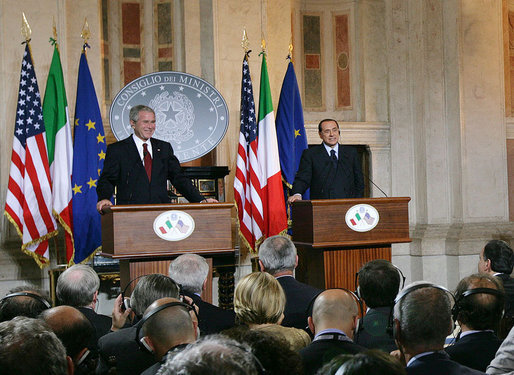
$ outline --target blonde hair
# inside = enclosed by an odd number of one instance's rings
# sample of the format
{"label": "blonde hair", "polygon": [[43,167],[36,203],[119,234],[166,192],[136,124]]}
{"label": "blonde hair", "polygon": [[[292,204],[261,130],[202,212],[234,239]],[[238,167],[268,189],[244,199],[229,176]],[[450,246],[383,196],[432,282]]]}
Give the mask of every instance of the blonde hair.
{"label": "blonde hair", "polygon": [[278,323],[284,311],[286,299],[283,289],[277,280],[269,274],[265,272],[253,272],[240,280],[235,289],[234,298],[234,311],[240,323],[249,324],[274,324]]}

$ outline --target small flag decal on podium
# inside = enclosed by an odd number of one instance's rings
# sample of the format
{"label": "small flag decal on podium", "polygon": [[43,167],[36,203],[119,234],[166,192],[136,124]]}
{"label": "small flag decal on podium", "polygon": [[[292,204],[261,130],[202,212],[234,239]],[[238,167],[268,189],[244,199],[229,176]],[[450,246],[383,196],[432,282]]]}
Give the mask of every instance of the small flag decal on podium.
{"label": "small flag decal on podium", "polygon": [[162,213],[154,220],[153,227],[155,233],[161,238],[168,241],[180,241],[190,236],[193,232],[195,228],[195,223],[193,218],[188,213],[181,211],[167,211]]}
{"label": "small flag decal on podium", "polygon": [[346,213],[345,218],[346,223],[350,229],[359,232],[364,232],[369,231],[376,227],[379,221],[379,213],[373,206],[365,204],[360,204],[351,207]]}

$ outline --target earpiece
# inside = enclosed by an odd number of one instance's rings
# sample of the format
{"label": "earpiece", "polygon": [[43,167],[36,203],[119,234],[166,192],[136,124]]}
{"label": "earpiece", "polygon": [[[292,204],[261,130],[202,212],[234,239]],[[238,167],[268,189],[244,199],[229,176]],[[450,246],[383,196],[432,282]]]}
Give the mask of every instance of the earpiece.
{"label": "earpiece", "polygon": [[453,320],[455,322],[457,321],[459,314],[463,309],[463,301],[469,296],[477,294],[488,294],[493,295],[499,298],[503,297],[503,293],[497,289],[489,288],[472,288],[474,289],[469,289],[465,291],[456,297],[455,303],[451,311]]}
{"label": "earpiece", "polygon": [[[395,305],[400,304],[403,299],[410,293],[420,289],[427,288],[433,288],[441,290],[450,295],[454,305],[455,305],[455,298],[453,294],[446,288],[442,286],[436,284],[430,283],[420,283],[418,284],[414,284],[407,288],[403,289],[397,296],[395,300]],[[393,319],[392,328],[394,340],[398,340],[400,328],[399,327],[400,321]]]}
{"label": "earpiece", "polygon": [[37,294],[29,292],[15,292],[17,293],[12,293],[7,295],[0,299],[0,304],[4,301],[10,298],[21,296],[25,296],[30,297],[38,301],[43,305],[44,305],[46,309],[50,309],[51,307],[50,303],[43,297]]}

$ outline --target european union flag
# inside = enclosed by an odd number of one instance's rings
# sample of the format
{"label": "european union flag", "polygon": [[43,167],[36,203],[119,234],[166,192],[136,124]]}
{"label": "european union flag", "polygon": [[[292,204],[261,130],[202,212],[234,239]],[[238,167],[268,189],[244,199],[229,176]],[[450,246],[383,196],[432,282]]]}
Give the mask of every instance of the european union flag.
{"label": "european union flag", "polygon": [[72,182],[73,198],[73,231],[75,244],[74,263],[78,264],[87,260],[101,247],[101,218],[96,209],[97,197],[96,186],[105,161],[106,143],[101,115],[85,52],[81,53],[79,68],[74,126],[74,144]]}
{"label": "european union flag", "polygon": [[[280,162],[283,180],[287,188],[291,188],[299,165],[302,152],[308,147],[304,124],[303,111],[302,104],[293,64],[290,60],[282,86],[277,110],[276,125]],[[309,199],[309,190],[303,195],[303,199]]]}

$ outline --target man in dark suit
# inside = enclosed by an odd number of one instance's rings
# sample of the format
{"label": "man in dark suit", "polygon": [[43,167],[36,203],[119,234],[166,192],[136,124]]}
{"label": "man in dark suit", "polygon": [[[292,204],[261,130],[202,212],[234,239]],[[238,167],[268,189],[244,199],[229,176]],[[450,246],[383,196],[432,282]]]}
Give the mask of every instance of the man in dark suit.
{"label": "man in dark suit", "polygon": [[274,276],[283,288],[286,298],[286,303],[282,325],[288,327],[293,327],[301,329],[306,329],[307,325],[307,309],[312,299],[321,292],[321,290],[300,282],[294,278],[293,273],[298,264],[297,250],[291,240],[283,236],[278,235],[267,238],[259,247],[259,265],[262,272],[267,272]]}
{"label": "man in dark suit", "polygon": [[182,172],[179,162],[173,152],[172,146],[167,142],[152,138],[155,131],[155,112],[148,106],[138,105],[131,108],[129,115],[134,134],[127,138],[108,146],[103,170],[98,182],[97,189],[98,198],[97,209],[101,214],[102,208],[112,205],[110,200],[114,192],[115,187],[117,187],[117,204],[135,204],[170,203],[167,190],[168,179],[178,191],[190,202],[217,202],[214,198],[205,199]]}
{"label": "man in dark suit", "polygon": [[96,350],[96,343],[99,338],[110,331],[112,323],[111,317],[105,315],[97,314],[95,310],[98,300],[98,292],[100,285],[100,281],[96,272],[90,266],[80,264],[74,265],[66,270],[59,276],[56,287],[56,293],[58,301],[62,305],[68,305],[77,308],[88,319],[95,329],[95,336],[91,344],[92,348]]}
{"label": "man in dark suit", "polygon": [[448,291],[441,287],[425,282],[416,282],[404,288],[397,297],[395,306],[393,327],[395,332],[395,339],[407,365],[407,375],[431,375],[435,374],[454,375],[464,375],[483,374],[482,372],[469,368],[451,360],[447,353],[443,349],[446,337],[454,329],[451,314],[451,304]]}
{"label": "man in dark suit", "polygon": [[505,293],[505,312],[500,325],[499,338],[504,339],[508,334],[510,330],[514,325],[514,279],[510,276],[513,270],[514,264],[514,253],[511,247],[505,241],[499,240],[492,240],[487,243],[480,253],[478,268],[479,273],[483,273],[495,276],[502,282]]}
{"label": "man in dark suit", "polygon": [[[109,374],[114,369],[116,374],[120,375],[139,374],[144,370],[156,362],[156,360],[151,353],[140,350],[135,338],[140,319],[147,308],[155,301],[163,297],[179,298],[179,286],[170,278],[164,275],[158,274],[152,274],[141,277],[134,288],[130,300],[131,311],[136,315],[136,321],[134,325],[130,327],[119,329],[100,338],[98,344],[100,356],[96,374]],[[122,313],[121,308],[122,301],[119,296],[113,309],[115,309],[112,316],[127,315],[127,313]],[[120,320],[114,329],[124,325],[120,318]]]}
{"label": "man in dark suit", "polygon": [[388,353],[397,349],[392,333],[392,314],[394,305],[394,301],[400,288],[401,276],[400,271],[389,261],[381,259],[377,259],[366,263],[358,272],[358,280],[357,294],[365,303],[368,309],[365,315],[361,320],[354,340],[356,343],[369,349],[380,349]]}
{"label": "man in dark suit", "polygon": [[461,364],[480,371],[485,372],[500,346],[501,340],[494,334],[498,329],[504,306],[504,294],[499,280],[486,274],[476,274],[464,278],[459,283],[456,290],[456,303],[453,309],[453,316],[458,322],[462,332],[454,344],[445,348],[451,359]]}
{"label": "man in dark suit", "polygon": [[358,320],[359,310],[356,299],[346,291],[341,289],[329,289],[321,293],[315,300],[312,307],[312,316],[308,316],[308,324],[310,329],[315,335],[311,344],[299,351],[303,362],[306,375],[313,374],[324,364],[328,362],[334,357],[340,354],[354,354],[366,350],[352,341]]}
{"label": "man in dark suit", "polygon": [[205,291],[209,269],[209,265],[203,257],[195,254],[183,254],[171,262],[169,268],[169,276],[181,286],[181,290],[183,295],[190,297],[199,309],[198,315],[200,331],[202,335],[217,333],[234,326],[235,322],[235,313],[231,310],[225,310],[207,302],[202,300],[202,295]]}
{"label": "man in dark suit", "polygon": [[332,119],[324,119],[318,124],[319,135],[323,142],[321,145],[312,147],[304,150],[288,201],[290,203],[301,199],[306,190],[310,188],[310,199],[319,199],[358,198],[363,197],[364,187],[361,160],[354,147],[339,145],[340,130],[337,121]]}

